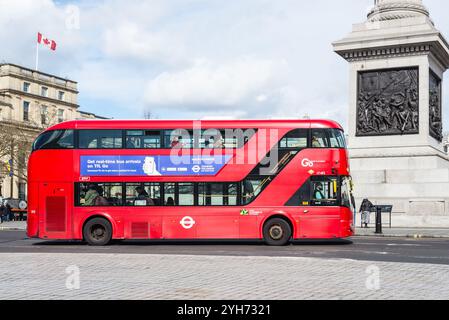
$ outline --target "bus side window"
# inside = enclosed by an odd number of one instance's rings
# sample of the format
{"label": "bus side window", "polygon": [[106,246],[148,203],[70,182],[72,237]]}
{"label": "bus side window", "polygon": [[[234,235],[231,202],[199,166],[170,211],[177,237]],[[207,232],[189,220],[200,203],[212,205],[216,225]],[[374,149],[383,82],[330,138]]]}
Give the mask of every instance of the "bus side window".
{"label": "bus side window", "polygon": [[194,204],[194,195],[195,197],[194,190],[194,183],[178,183],[178,187],[179,193],[178,191],[179,205],[182,206],[193,206]]}
{"label": "bus side window", "polygon": [[159,131],[146,130],[127,130],[126,133],[126,148],[131,149],[157,149],[161,148],[161,136]]}
{"label": "bus side window", "polygon": [[271,179],[271,177],[259,177],[255,178],[251,178],[247,179],[242,182],[242,203],[245,205],[250,203],[261,193],[264,188],[269,182]]}
{"label": "bus side window", "polygon": [[175,206],[176,204],[176,199],[175,194],[176,184],[174,183],[164,183],[164,204],[167,206]]}
{"label": "bus side window", "polygon": [[74,149],[74,130],[57,130],[55,131],[51,131],[45,132],[39,136],[36,140],[33,145],[33,151],[44,149]]}
{"label": "bus side window", "polygon": [[312,204],[317,206],[324,205],[322,206],[331,205],[336,205],[338,201],[338,182],[337,178],[333,177],[313,177],[311,182],[312,200]]}
{"label": "bus side window", "polygon": [[82,206],[92,207],[99,206],[121,206],[122,191],[122,187],[120,183],[85,183],[83,184],[79,184],[79,194],[78,203]]}
{"label": "bus side window", "polygon": [[122,130],[79,130],[79,148],[84,149],[122,149]]}
{"label": "bus side window", "polygon": [[307,148],[308,146],[308,131],[304,129],[297,129],[288,133],[279,143],[279,148],[282,149],[300,149]]}
{"label": "bus side window", "polygon": [[312,148],[329,148],[330,146],[328,138],[325,130],[319,129],[321,130],[312,130],[312,140],[311,142]]}

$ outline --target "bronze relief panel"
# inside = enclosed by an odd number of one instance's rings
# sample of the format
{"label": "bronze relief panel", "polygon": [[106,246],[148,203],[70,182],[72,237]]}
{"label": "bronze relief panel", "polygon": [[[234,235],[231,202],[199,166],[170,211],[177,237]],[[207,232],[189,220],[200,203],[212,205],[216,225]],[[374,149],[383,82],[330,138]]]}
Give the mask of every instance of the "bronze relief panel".
{"label": "bronze relief panel", "polygon": [[368,71],[358,73],[357,124],[356,136],[379,136],[413,134],[419,134],[419,70],[417,66],[412,68],[408,68]]}

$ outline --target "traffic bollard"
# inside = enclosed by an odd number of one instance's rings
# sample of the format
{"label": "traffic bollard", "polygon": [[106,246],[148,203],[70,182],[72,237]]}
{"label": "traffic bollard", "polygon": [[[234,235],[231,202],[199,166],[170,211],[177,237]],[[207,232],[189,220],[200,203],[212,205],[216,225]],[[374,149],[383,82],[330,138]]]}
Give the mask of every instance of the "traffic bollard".
{"label": "traffic bollard", "polygon": [[377,207],[376,210],[376,230],[375,234],[382,234],[382,211],[381,207]]}

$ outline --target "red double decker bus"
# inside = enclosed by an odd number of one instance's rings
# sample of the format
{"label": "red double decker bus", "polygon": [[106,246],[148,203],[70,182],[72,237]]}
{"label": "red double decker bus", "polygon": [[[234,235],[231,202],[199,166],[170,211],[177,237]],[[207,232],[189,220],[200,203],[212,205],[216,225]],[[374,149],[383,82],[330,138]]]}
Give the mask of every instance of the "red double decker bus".
{"label": "red double decker bus", "polygon": [[348,158],[343,130],[337,123],[330,121],[294,120],[264,121],[110,121],[85,120],[61,123],[46,130],[35,141],[28,168],[28,236],[43,239],[62,239],[83,240],[92,245],[107,245],[113,239],[263,239],[268,245],[284,245],[295,239],[335,239],[353,236],[353,209]]}

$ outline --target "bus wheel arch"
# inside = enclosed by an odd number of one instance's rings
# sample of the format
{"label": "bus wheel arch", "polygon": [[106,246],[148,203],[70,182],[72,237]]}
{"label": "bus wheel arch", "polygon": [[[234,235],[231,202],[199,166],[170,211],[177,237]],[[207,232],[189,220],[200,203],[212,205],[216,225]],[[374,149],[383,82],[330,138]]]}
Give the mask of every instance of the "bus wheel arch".
{"label": "bus wheel arch", "polygon": [[82,237],[89,245],[96,246],[103,246],[107,245],[112,241],[113,237],[114,226],[109,217],[102,215],[93,215],[86,219],[82,225]]}
{"label": "bus wheel arch", "polygon": [[284,215],[280,214],[276,214],[266,218],[262,225],[262,234],[263,238],[267,245],[276,246],[284,246],[288,244],[292,241],[295,230],[291,219]]}

